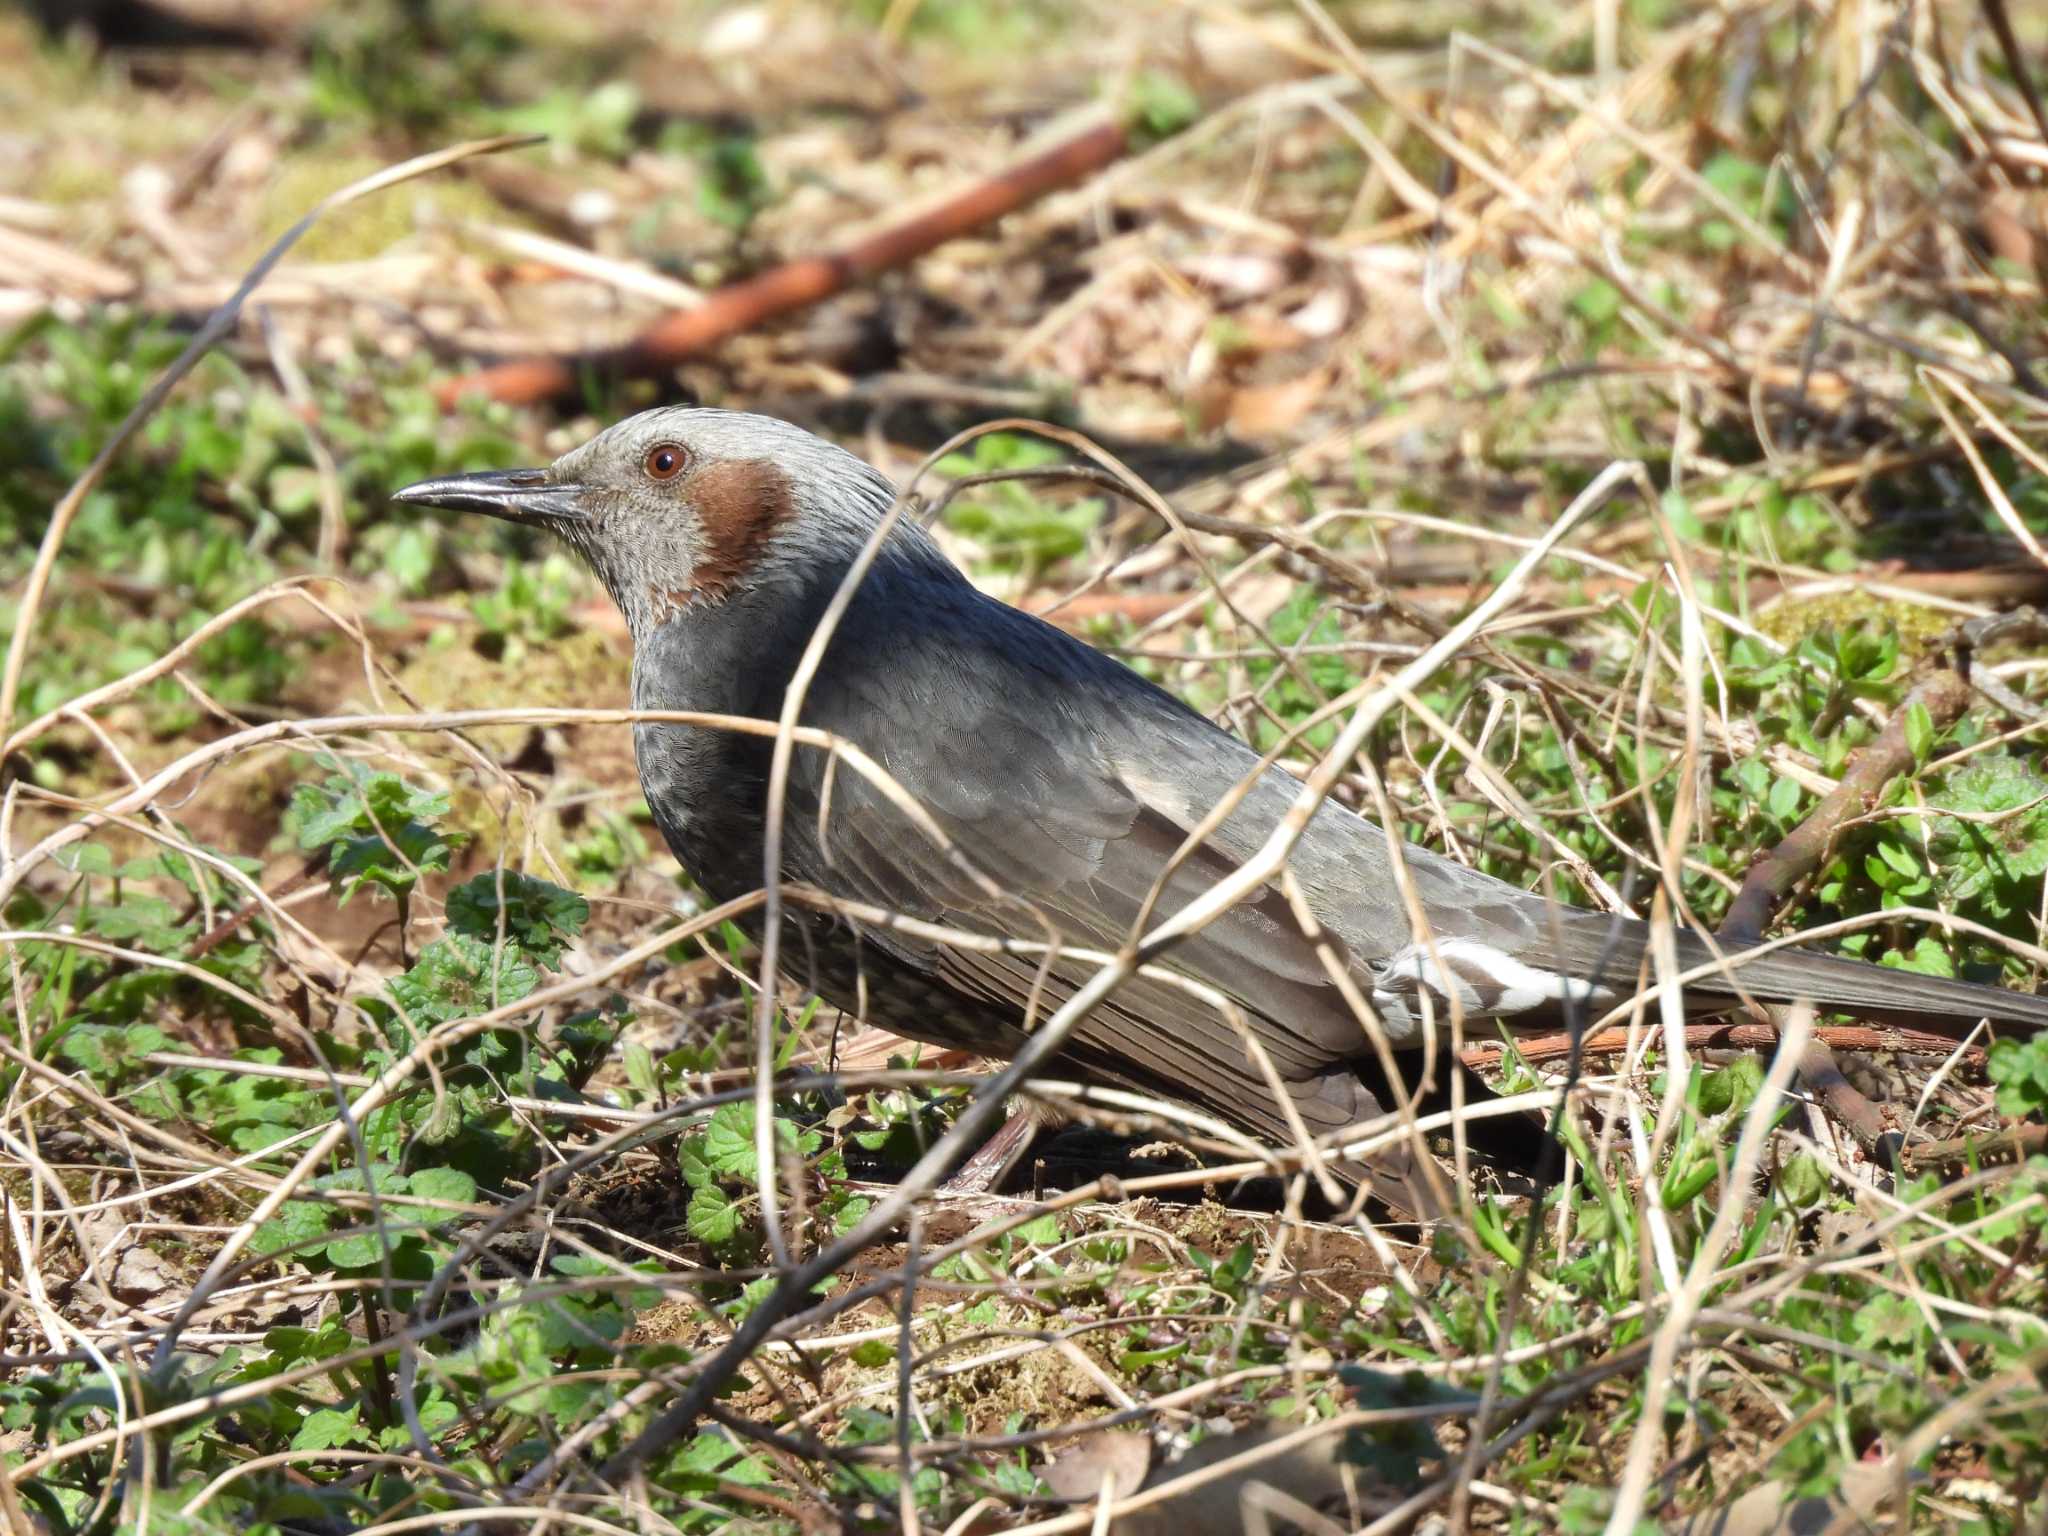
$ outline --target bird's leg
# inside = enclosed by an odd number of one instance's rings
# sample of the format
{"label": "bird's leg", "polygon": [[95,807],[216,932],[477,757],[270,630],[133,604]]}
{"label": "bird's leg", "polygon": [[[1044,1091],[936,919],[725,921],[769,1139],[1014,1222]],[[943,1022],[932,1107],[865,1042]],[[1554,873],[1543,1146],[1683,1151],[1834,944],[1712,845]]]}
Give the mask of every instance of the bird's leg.
{"label": "bird's leg", "polygon": [[1041,1126],[1039,1117],[1028,1104],[1014,1101],[1004,1125],[975,1151],[939,1188],[942,1193],[961,1195],[985,1195],[996,1189],[1028,1149]]}

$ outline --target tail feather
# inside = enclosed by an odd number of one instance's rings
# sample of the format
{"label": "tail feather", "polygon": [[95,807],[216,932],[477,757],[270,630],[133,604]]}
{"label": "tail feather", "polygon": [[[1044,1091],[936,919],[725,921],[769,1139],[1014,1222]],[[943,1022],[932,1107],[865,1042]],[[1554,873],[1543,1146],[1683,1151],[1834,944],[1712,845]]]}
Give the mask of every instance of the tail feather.
{"label": "tail feather", "polygon": [[1810,1001],[1820,1009],[1851,1011],[1894,1024],[1924,1027],[1961,1036],[1983,1019],[2036,1031],[2048,1028],[2048,997],[1864,963],[1831,955],[1785,950],[1761,957],[1737,972],[1738,977],[1757,976],[1752,993],[1764,988],[1771,1002]]}
{"label": "tail feather", "polygon": [[[2048,1029],[2048,997],[1884,967],[1843,957],[1789,948],[1753,955],[1754,946],[1712,945],[1697,932],[1676,934],[1678,963],[1688,972],[1709,965],[1726,966],[1724,971],[1687,983],[1686,994],[1733,1000],[1743,995],[1767,1003],[1809,1002],[1819,1010],[1848,1012],[1885,1023],[1928,1030],[1960,1039],[1982,1019],[2032,1032]],[[1629,990],[1642,969],[1650,929],[1645,924],[1594,917],[1572,921],[1563,931],[1562,957],[1571,974]]]}

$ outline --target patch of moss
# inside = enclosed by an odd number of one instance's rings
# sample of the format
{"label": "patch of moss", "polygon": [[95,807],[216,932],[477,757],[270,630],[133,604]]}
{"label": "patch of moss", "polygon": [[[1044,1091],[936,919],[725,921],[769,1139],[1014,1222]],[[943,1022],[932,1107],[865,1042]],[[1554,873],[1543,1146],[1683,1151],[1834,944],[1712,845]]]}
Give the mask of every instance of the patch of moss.
{"label": "patch of moss", "polygon": [[[484,709],[502,707],[624,707],[630,696],[630,662],[603,633],[581,629],[545,644],[527,647],[517,665],[508,665],[482,654],[464,637],[448,631],[414,654],[400,675],[403,682],[425,709]],[[476,737],[494,750],[513,751],[526,734],[524,725],[480,729]]]}
{"label": "patch of moss", "polygon": [[[446,631],[415,652],[399,676],[421,707],[429,711],[524,707],[547,708],[623,706],[630,698],[630,664],[600,632],[577,631],[542,646],[531,646],[516,664],[506,664],[479,653],[466,637]],[[523,806],[514,806],[508,822],[503,794],[459,784],[451,790],[450,823],[471,836],[465,852],[472,861],[493,859],[500,850],[519,847],[527,837]],[[601,783],[632,783],[631,742],[621,728],[611,749],[576,760],[575,777]],[[487,750],[506,760],[519,755],[534,728],[524,725],[477,727],[469,735]],[[551,813],[532,832],[559,856],[565,831]]]}
{"label": "patch of moss", "polygon": [[[992,1364],[936,1379],[934,1396],[945,1408],[958,1410],[970,1434],[1001,1434],[1009,1424],[1046,1425],[1076,1422],[1094,1416],[1104,1404],[1101,1386],[1065,1351],[1048,1345]],[[1113,1379],[1119,1374],[1114,1360],[1090,1345],[1098,1335],[1087,1334],[1075,1341],[1083,1352],[1095,1358]],[[1027,1328],[1038,1324],[1020,1317],[1012,1325]],[[967,1349],[987,1349],[989,1340]],[[893,1382],[893,1364],[888,1371]]]}
{"label": "patch of moss", "polygon": [[[382,254],[414,231],[420,198],[430,198],[441,217],[455,223],[469,218],[505,222],[507,213],[475,182],[445,177],[388,190],[328,215],[312,227],[293,250],[291,260],[312,263],[363,260]],[[323,198],[385,167],[387,160],[366,155],[341,153],[328,156],[308,155],[287,160],[264,191],[258,207],[250,256],[268,247]]]}
{"label": "patch of moss", "polygon": [[1245,1235],[1241,1219],[1217,1201],[1206,1199],[1190,1210],[1178,1224],[1177,1235],[1185,1244],[1208,1251],[1226,1250]]}
{"label": "patch of moss", "polygon": [[[1048,1345],[968,1370],[945,1373],[945,1368],[1002,1347],[1005,1341],[993,1335],[1010,1328],[1026,1334],[1044,1325],[1042,1317],[998,1302],[996,1320],[969,1322],[956,1316],[927,1322],[916,1331],[920,1357],[928,1357],[948,1340],[961,1339],[960,1346],[937,1357],[938,1370],[923,1378],[921,1391],[928,1404],[943,1411],[957,1411],[969,1434],[997,1434],[1014,1424],[1036,1425],[1069,1422],[1091,1417],[1102,1405],[1102,1389],[1068,1352]],[[892,1395],[899,1372],[892,1339],[885,1361],[859,1364],[850,1350],[835,1357],[826,1370],[826,1387],[837,1397],[873,1402],[861,1389],[886,1388]],[[1113,1378],[1119,1374],[1114,1356],[1103,1351],[1098,1336],[1090,1332],[1075,1342]],[[855,1326],[872,1326],[873,1314],[865,1314]]]}
{"label": "patch of moss", "polygon": [[119,175],[113,162],[82,151],[61,153],[48,159],[30,182],[29,194],[33,199],[61,207],[102,201],[113,196],[119,188]]}
{"label": "patch of moss", "polygon": [[1902,600],[1878,597],[1858,589],[1804,598],[1786,599],[1772,604],[1754,619],[1758,630],[1779,643],[1792,648],[1825,626],[1845,631],[1872,622],[1891,625],[1898,632],[1902,657],[1910,662],[1932,653],[1953,627],[1954,620],[1938,610]]}

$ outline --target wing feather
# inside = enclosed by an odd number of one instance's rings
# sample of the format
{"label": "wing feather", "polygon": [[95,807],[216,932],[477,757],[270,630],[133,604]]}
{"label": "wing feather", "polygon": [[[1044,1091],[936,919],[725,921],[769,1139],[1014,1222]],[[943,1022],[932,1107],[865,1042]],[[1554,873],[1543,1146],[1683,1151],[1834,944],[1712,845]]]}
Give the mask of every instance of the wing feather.
{"label": "wing feather", "polygon": [[[800,753],[791,786],[791,872],[844,895],[973,932],[1032,938],[1048,923],[1065,944],[1112,951],[1131,938],[1150,898],[1153,925],[1239,868],[1237,847],[1254,840],[1242,828],[1184,850],[1194,820],[1147,778],[1126,771],[1071,711],[1026,690],[1005,698],[964,701],[878,738],[872,717],[881,700],[848,689],[847,720],[817,719],[831,730],[860,724],[877,759],[1005,896],[1001,903],[949,864],[888,796],[858,776],[840,772],[820,831],[818,755]],[[1238,1002],[1284,1080],[1307,1081],[1368,1050],[1366,1037],[1278,889],[1267,885],[1174,948],[1163,962]],[[1212,1008],[1166,984],[1139,979],[1121,989],[1116,1004],[1079,1026],[1075,1047],[1096,1056],[1159,1063],[1164,1078],[1189,1077],[1179,1090],[1222,1105],[1245,1093],[1251,1065],[1241,1035]],[[884,946],[1022,1010],[1030,996],[1036,969],[1028,959],[909,943],[898,932]],[[1070,961],[1056,967],[1055,1004],[1094,966]],[[1178,855],[1180,861],[1155,897],[1154,888]]]}

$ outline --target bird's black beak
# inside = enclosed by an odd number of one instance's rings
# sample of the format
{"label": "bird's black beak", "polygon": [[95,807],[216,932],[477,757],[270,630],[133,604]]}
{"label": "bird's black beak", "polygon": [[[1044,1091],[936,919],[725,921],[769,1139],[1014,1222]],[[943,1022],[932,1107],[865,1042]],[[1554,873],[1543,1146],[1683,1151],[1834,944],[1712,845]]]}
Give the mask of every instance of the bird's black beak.
{"label": "bird's black beak", "polygon": [[453,476],[419,482],[394,493],[393,500],[403,503],[437,507],[453,511],[478,512],[521,524],[559,531],[566,526],[590,520],[584,502],[585,488],[575,484],[549,483],[544,469],[520,469]]}

